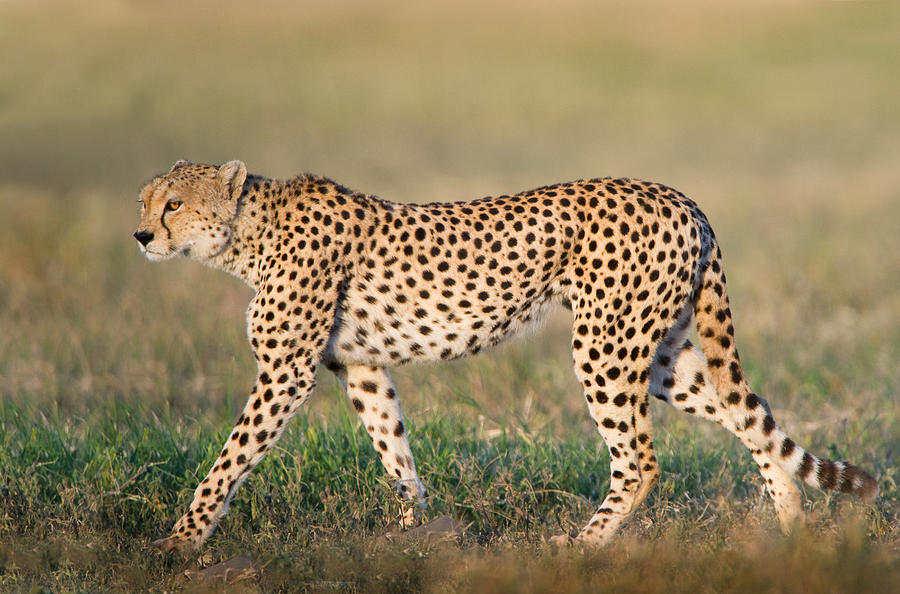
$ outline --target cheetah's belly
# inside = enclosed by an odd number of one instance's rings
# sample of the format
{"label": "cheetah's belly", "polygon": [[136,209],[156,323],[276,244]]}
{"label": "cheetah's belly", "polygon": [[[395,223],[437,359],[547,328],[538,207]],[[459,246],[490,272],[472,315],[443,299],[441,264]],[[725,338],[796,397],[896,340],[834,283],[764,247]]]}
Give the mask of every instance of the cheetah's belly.
{"label": "cheetah's belly", "polygon": [[413,361],[432,361],[455,358],[476,353],[487,347],[495,345],[544,319],[547,313],[557,302],[550,294],[542,298],[499,306],[490,304],[478,306],[477,312],[471,309],[442,307],[440,303],[426,302],[407,303],[402,307],[394,301],[383,303],[349,297],[339,312],[335,329],[329,342],[327,357],[344,365],[396,366]]}

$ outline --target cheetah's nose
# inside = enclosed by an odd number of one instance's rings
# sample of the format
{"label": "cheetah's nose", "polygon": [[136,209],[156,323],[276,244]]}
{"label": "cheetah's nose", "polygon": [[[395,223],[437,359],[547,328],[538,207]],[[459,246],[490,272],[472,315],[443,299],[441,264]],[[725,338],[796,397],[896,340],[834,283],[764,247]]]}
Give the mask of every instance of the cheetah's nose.
{"label": "cheetah's nose", "polygon": [[149,242],[154,238],[154,233],[147,231],[138,231],[134,233],[134,236],[142,245],[146,247]]}

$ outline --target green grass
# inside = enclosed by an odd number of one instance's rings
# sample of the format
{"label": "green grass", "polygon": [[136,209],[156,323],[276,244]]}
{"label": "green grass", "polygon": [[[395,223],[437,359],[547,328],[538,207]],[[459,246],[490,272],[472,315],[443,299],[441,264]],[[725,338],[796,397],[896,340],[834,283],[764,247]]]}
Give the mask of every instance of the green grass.
{"label": "green grass", "polygon": [[[616,580],[626,587],[664,591],[666,580],[636,581],[626,574],[631,563],[650,571],[651,558],[661,554],[663,568],[685,575],[679,587],[689,591],[696,583],[717,591],[716,580],[742,587],[776,583],[786,570],[770,545],[806,564],[811,558],[827,572],[849,584],[844,570],[888,572],[872,583],[895,579],[896,509],[884,501],[874,508],[818,497],[810,530],[786,539],[777,536],[773,518],[748,459],[725,459],[695,438],[672,450],[664,438],[659,459],[667,471],[661,485],[625,531],[612,554],[554,552],[541,544],[544,538],[579,525],[605,490],[607,454],[575,437],[547,440],[502,431],[489,438],[472,426],[444,416],[412,425],[422,472],[433,494],[432,515],[452,515],[466,526],[458,546],[389,544],[377,537],[399,512],[397,501],[362,430],[346,412],[330,423],[297,420],[248,482],[217,535],[207,545],[212,560],[246,552],[265,565],[263,587],[283,588],[298,583],[344,582],[367,592],[371,589],[452,587],[479,590],[481,581],[510,590],[529,586],[537,593],[568,569],[583,572],[562,580],[560,587],[576,592],[590,586],[587,578]],[[72,418],[57,411],[36,418],[8,403],[0,411],[0,465],[9,470],[0,491],[0,562],[5,586],[43,585],[61,589],[98,588],[127,589],[152,583],[175,584],[181,562],[146,553],[147,543],[173,522],[180,504],[189,499],[196,480],[215,459],[226,432],[206,422],[114,404],[86,418]],[[810,586],[833,583],[818,573],[792,578],[794,584]],[[504,566],[525,562],[538,564],[528,569],[535,581],[525,579]],[[681,566],[675,551],[686,544],[699,556]],[[700,566],[724,558],[728,562],[701,581]],[[472,565],[471,572],[447,568],[447,564]],[[885,497],[896,499],[896,486]]]}
{"label": "green grass", "polygon": [[172,525],[216,454],[253,381],[254,370],[242,323],[250,292],[230,277],[183,260],[156,266],[142,259],[133,244],[137,189],[180,157],[213,163],[241,157],[255,173],[286,177],[306,170],[329,175],[353,187],[399,201],[467,199],[581,177],[628,174],[672,184],[698,201],[710,217],[725,252],[738,344],[754,389],[768,398],[782,427],[813,452],[853,461],[878,476],[883,496],[873,507],[807,489],[809,528],[784,538],[748,454],[727,432],[654,406],[656,445],[664,473],[655,491],[608,550],[556,553],[542,546],[543,538],[583,524],[605,491],[609,462],[571,372],[567,314],[554,315],[539,332],[473,359],[394,371],[419,468],[433,498],[431,516],[450,515],[466,528],[458,543],[415,546],[378,539],[399,511],[393,492],[335,381],[323,371],[313,399],[237,495],[228,517],[207,548],[211,562],[245,552],[265,566],[257,588],[269,590],[592,591],[599,589],[653,591],[893,591],[900,582],[900,421],[896,399],[900,378],[900,134],[897,3],[602,3],[571,1],[544,6],[516,3],[289,3],[145,4],[95,0],[78,4],[12,0],[0,8],[0,190],[0,590],[177,590],[179,573],[198,559],[165,559],[145,547]]}

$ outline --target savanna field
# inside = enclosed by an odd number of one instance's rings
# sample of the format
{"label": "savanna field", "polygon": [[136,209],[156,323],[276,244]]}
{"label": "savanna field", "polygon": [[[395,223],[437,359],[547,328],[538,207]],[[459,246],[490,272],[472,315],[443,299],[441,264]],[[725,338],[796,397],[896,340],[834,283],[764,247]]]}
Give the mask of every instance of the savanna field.
{"label": "savanna field", "polygon": [[[900,589],[900,180],[900,4],[895,2],[627,3],[609,2],[457,2],[443,6],[410,2],[196,3],[89,0],[79,3],[6,0],[0,11],[0,591],[116,591],[220,588],[222,584],[184,580],[183,572],[246,554],[262,571],[232,588],[251,591],[650,592],[888,592]],[[546,538],[582,526],[606,492],[610,462],[571,369],[569,313],[558,311],[541,329],[476,358],[393,371],[420,474],[431,495],[429,519],[450,515],[463,530],[456,540],[419,542],[382,536],[401,511],[394,490],[336,380],[323,368],[314,396],[237,495],[225,520],[200,556],[162,557],[149,543],[167,534],[228,436],[256,376],[243,322],[251,291],[234,278],[183,259],[155,265],[142,258],[134,240],[140,186],[179,158],[215,163],[241,158],[253,173],[283,178],[309,170],[397,202],[465,200],[584,177],[633,176],[672,185],[700,203],[723,245],[740,357],[756,392],[767,398],[781,427],[812,453],[853,462],[877,476],[882,495],[873,505],[803,487],[808,525],[784,537],[755,465],[743,446],[726,431],[653,402],[655,444],[664,475],[648,499],[606,550],[553,549]]]}

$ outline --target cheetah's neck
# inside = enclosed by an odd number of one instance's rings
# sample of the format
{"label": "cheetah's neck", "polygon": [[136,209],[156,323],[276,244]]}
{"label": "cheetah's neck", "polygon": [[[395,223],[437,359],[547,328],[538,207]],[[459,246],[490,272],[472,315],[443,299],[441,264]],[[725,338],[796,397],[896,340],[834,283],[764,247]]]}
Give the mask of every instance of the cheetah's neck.
{"label": "cheetah's neck", "polygon": [[[298,236],[296,244],[289,246],[282,241],[284,234],[303,233],[304,225],[303,219],[311,216],[317,220],[327,215],[336,205],[352,203],[354,215],[359,222],[372,218],[376,202],[380,205],[386,202],[350,190],[330,179],[310,174],[306,174],[286,180],[277,180],[251,175],[246,179],[231,228],[232,239],[224,250],[204,263],[227,272],[243,280],[254,289],[258,289],[273,262],[286,257],[285,250],[296,249],[310,254],[327,246],[333,251],[344,242],[345,236],[330,235],[326,241],[312,238],[308,243]],[[355,231],[347,224],[347,234]]]}
{"label": "cheetah's neck", "polygon": [[269,227],[270,220],[266,213],[270,210],[270,197],[283,182],[253,175],[248,175],[241,195],[239,199],[236,214],[231,227],[232,239],[224,250],[204,263],[233,275],[243,280],[254,289],[258,287],[260,279],[260,265],[263,260],[258,248],[265,233]]}

